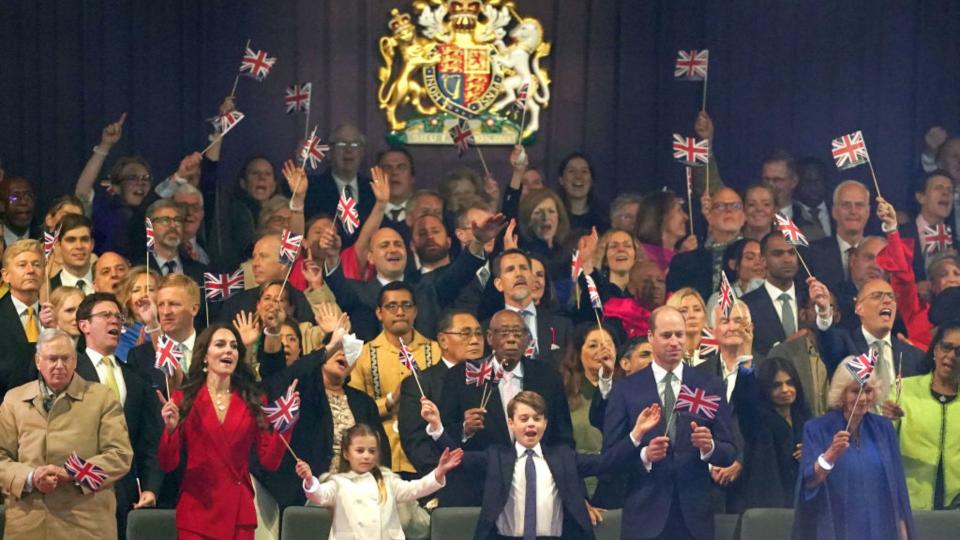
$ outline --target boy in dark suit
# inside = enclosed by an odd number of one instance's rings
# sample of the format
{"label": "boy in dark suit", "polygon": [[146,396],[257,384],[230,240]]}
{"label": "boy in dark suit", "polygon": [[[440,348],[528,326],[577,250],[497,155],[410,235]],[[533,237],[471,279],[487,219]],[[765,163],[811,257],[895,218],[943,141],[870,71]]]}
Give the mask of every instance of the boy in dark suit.
{"label": "boy in dark suit", "polygon": [[[544,446],[540,444],[547,426],[545,400],[534,391],[521,391],[508,404],[508,424],[515,440],[512,446],[497,445],[489,446],[482,452],[465,452],[463,466],[485,471],[482,507],[474,538],[478,540],[520,538],[527,540],[549,538],[594,539],[593,526],[586,507],[586,492],[582,478],[603,473],[639,454],[638,444],[647,432],[660,423],[660,406],[654,403],[639,414],[631,432],[601,455],[579,454],[566,445]],[[437,406],[423,397],[421,415],[428,424],[427,432],[442,448],[456,448],[455,441],[444,432]]]}

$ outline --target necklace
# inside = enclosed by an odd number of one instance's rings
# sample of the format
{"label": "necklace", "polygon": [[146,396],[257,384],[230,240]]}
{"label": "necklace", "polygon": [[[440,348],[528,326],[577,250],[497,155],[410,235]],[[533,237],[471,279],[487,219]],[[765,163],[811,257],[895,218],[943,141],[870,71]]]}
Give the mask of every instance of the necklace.
{"label": "necklace", "polygon": [[219,411],[224,412],[229,402],[229,397],[231,393],[229,389],[222,391],[217,391],[213,389],[208,386],[208,390],[210,394],[214,397],[215,406]]}

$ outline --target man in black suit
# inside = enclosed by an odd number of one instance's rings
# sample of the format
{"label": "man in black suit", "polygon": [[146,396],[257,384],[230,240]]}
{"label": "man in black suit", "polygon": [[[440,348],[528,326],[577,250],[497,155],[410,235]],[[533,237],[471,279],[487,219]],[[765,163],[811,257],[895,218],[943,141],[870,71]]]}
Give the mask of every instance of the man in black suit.
{"label": "man in black suit", "polygon": [[[575,446],[569,409],[561,379],[557,371],[543,362],[522,356],[531,337],[519,314],[510,310],[502,310],[492,317],[487,333],[487,339],[493,351],[493,357],[505,375],[493,390],[484,409],[479,407],[486,386],[467,385],[465,379],[465,367],[463,363],[450,369],[445,376],[440,407],[445,431],[454,441],[463,441],[464,450],[481,450],[492,445],[512,445],[514,441],[507,424],[506,404],[520,391],[533,390],[546,399],[548,423],[543,442],[550,446],[559,445]],[[480,502],[480,492],[445,490],[441,495],[441,505],[446,506],[477,506]],[[468,475],[477,486],[482,479]]]}
{"label": "man in black suit", "polygon": [[864,233],[870,214],[870,192],[861,182],[854,180],[847,180],[840,183],[834,191],[832,213],[835,222],[836,234],[813,242],[802,253],[812,272],[834,292],[840,283],[849,279],[849,262],[851,254],[864,239]]}
{"label": "man in black suit", "polygon": [[182,253],[184,218],[184,211],[182,205],[171,199],[160,199],[149,206],[146,215],[151,221],[154,229],[155,241],[150,258],[150,267],[164,276],[172,273],[179,272],[185,274],[199,283],[203,283],[203,275],[207,267],[201,263]]}
{"label": "man in black suit", "polygon": [[528,356],[558,371],[563,351],[569,343],[572,332],[572,325],[569,319],[554,314],[544,309],[538,309],[532,297],[531,287],[533,280],[532,267],[529,256],[523,251],[518,249],[508,249],[501,253],[492,263],[493,277],[493,287],[502,294],[505,310],[518,314],[529,332],[531,340],[529,346],[533,353]]}
{"label": "man in black suit", "polygon": [[818,310],[817,325],[823,361],[831,377],[837,366],[848,356],[856,356],[875,349],[877,360],[875,372],[886,386],[890,389],[898,376],[908,377],[928,372],[933,367],[925,363],[924,352],[892,335],[897,308],[895,296],[891,285],[881,279],[869,280],[860,290],[856,300],[855,312],[861,322],[857,331],[849,332],[832,324],[832,310],[829,303],[829,294],[823,282],[812,279],[809,283],[809,293]]}
{"label": "man in black suit", "polygon": [[754,336],[753,349],[755,355],[765,356],[774,345],[785,340],[799,329],[797,315],[799,305],[797,291],[794,280],[798,271],[798,258],[794,247],[788,244],[779,230],[774,230],[766,235],[761,242],[761,255],[764,259],[766,267],[766,278],[762,286],[742,297],[743,302],[749,307],[754,324]]}
{"label": "man in black suit", "polygon": [[[929,228],[935,230],[940,226],[945,225],[953,208],[954,181],[945,170],[937,169],[926,175],[916,187],[914,195],[919,205],[918,215],[914,220],[901,224],[899,230],[903,239],[912,239],[914,244],[913,255],[913,266],[914,274],[918,282],[928,280],[927,267],[937,253],[942,250],[931,247],[929,252],[923,239],[925,230]],[[947,243],[951,248],[956,249],[957,245],[955,238],[952,234]]]}
{"label": "man in black suit", "polygon": [[134,451],[134,465],[131,470],[116,486],[118,530],[120,537],[124,536],[127,514],[131,509],[157,506],[157,497],[164,477],[156,457],[162,427],[159,402],[153,389],[134,369],[117,360],[114,355],[123,323],[123,316],[117,298],[111,293],[95,293],[85,297],[77,309],[77,325],[85,339],[86,349],[78,355],[77,373],[88,381],[102,383],[112,390],[122,404],[131,444]]}
{"label": "man in black suit", "polygon": [[60,220],[60,231],[57,242],[57,247],[62,257],[63,267],[51,280],[50,286],[51,290],[55,289],[61,286],[72,286],[80,289],[86,294],[94,293],[94,281],[92,255],[93,251],[92,224],[89,218],[81,214],[68,214]]}
{"label": "man in black suit", "polygon": [[708,230],[704,244],[692,251],[676,254],[671,261],[667,279],[667,291],[675,291],[683,287],[692,287],[698,291],[703,298],[709,298],[719,285],[723,255],[728,245],[739,239],[746,218],[743,207],[743,202],[739,194],[731,188],[721,187],[713,193],[707,213]]}
{"label": "man in black suit", "polygon": [[35,346],[40,330],[40,315],[39,292],[43,278],[44,259],[41,244],[35,240],[26,239],[17,241],[8,246],[3,256],[2,278],[9,286],[11,290],[0,299],[0,333],[3,337],[3,345],[0,349],[0,400],[11,389],[21,385],[36,377],[37,372],[32,360],[35,354]]}
{"label": "man in black suit", "polygon": [[[407,376],[402,382],[399,402],[398,423],[401,445],[405,454],[420,476],[426,474],[437,466],[439,455],[433,442],[424,430],[425,424],[420,415],[421,397],[425,397],[436,403],[442,402],[444,380],[447,372],[464,361],[482,358],[484,351],[484,333],[479,323],[472,313],[465,311],[452,311],[443,316],[438,324],[437,340],[442,353],[441,362],[419,373],[419,387],[415,378]],[[454,491],[459,488],[450,488]]]}
{"label": "man in black suit", "polygon": [[[309,219],[318,214],[335,215],[341,193],[355,200],[361,223],[365,222],[370,214],[375,201],[369,178],[359,173],[365,155],[366,138],[354,125],[344,124],[333,129],[330,140],[331,149],[328,169],[322,174],[308,177],[308,187],[304,206],[305,219]],[[344,247],[349,247],[355,240],[355,236],[347,234],[338,219],[337,229],[343,241]]]}
{"label": "man in black suit", "polygon": [[763,183],[771,187],[775,193],[777,212],[792,219],[810,241],[818,240],[827,236],[818,222],[805,216],[802,207],[794,198],[794,193],[799,183],[799,178],[795,159],[790,153],[784,150],[776,150],[764,159],[761,165],[761,179]]}
{"label": "man in black suit", "polygon": [[390,196],[387,204],[383,222],[383,226],[395,229],[407,243],[411,240],[411,232],[410,225],[406,222],[407,212],[407,206],[413,195],[415,184],[415,167],[412,155],[406,148],[399,146],[389,148],[379,153],[376,160],[378,165],[387,176],[389,183]]}
{"label": "man in black suit", "polygon": [[[683,365],[685,325],[682,314],[675,308],[664,306],[651,313],[648,337],[655,353],[651,366],[616,382],[609,396],[604,418],[604,452],[626,437],[635,417],[649,405],[660,404],[663,410],[658,427],[645,434],[640,441],[641,456],[627,467],[628,491],[624,504],[621,539],[655,538],[708,540],[713,538],[713,509],[710,503],[711,477],[708,465],[727,467],[733,463],[737,451],[730,434],[731,416],[722,380]],[[672,416],[682,385],[720,398],[712,417],[703,413],[676,411]]]}
{"label": "man in black suit", "polygon": [[[859,325],[859,321],[854,310],[858,293],[865,283],[873,279],[886,279],[886,274],[877,262],[877,258],[880,253],[887,245],[887,239],[877,236],[866,236],[849,255],[848,270],[849,278],[838,283],[834,286],[828,285],[831,291],[837,296],[840,312],[840,326],[853,333]],[[825,284],[818,272],[814,271],[814,275]],[[898,318],[898,325],[903,328]]]}

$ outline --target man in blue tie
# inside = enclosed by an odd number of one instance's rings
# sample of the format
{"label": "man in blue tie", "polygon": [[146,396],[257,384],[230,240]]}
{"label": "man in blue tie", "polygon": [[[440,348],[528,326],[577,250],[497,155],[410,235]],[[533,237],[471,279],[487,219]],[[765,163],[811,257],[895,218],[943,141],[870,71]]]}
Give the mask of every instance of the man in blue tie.
{"label": "man in blue tie", "polygon": [[[683,539],[709,540],[714,537],[712,507],[710,503],[711,481],[708,465],[726,467],[732,464],[737,452],[729,429],[731,412],[726,400],[722,381],[717,377],[685,367],[682,361],[685,326],[682,314],[675,308],[665,306],[654,310],[650,318],[648,338],[653,348],[654,358],[650,366],[614,383],[604,416],[604,453],[626,439],[635,417],[651,405],[660,404],[663,411],[658,425],[638,441],[641,448],[640,456],[624,468],[628,484],[624,505],[621,539]],[[719,407],[712,418],[675,409],[682,387],[719,397]]]}

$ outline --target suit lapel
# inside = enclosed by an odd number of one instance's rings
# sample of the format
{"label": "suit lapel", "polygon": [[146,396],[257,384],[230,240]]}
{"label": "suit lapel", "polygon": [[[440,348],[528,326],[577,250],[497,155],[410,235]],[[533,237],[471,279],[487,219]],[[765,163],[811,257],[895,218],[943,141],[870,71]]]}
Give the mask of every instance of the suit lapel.
{"label": "suit lapel", "polygon": [[501,479],[502,499],[505,503],[508,498],[510,489],[512,489],[513,477],[515,471],[516,457],[514,446],[500,446],[500,465]]}
{"label": "suit lapel", "polygon": [[13,303],[11,293],[8,291],[0,301],[0,319],[7,321],[10,327],[13,340],[20,344],[28,344],[19,316]]}
{"label": "suit lapel", "polygon": [[864,336],[862,326],[858,326],[856,331],[853,333],[852,338],[856,349],[858,353],[866,353],[868,350],[868,345]]}
{"label": "suit lapel", "polygon": [[229,449],[233,441],[234,428],[242,416],[244,411],[238,409],[246,407],[236,392],[231,392],[230,403],[222,425],[217,417],[214,404],[205,384],[198,393],[193,406],[200,413],[202,431],[215,450],[221,457],[222,462],[232,473],[235,477],[239,478],[238,472],[233,468],[231,456]]}
{"label": "suit lapel", "polygon": [[774,324],[769,325],[774,329],[774,335],[771,336],[771,344],[784,340],[786,336],[783,328],[781,319],[778,314],[775,307],[773,298],[771,298],[769,293],[764,287],[763,289],[762,299],[763,311],[765,311],[764,317],[765,317]]}
{"label": "suit lapel", "polygon": [[76,373],[86,380],[90,382],[100,383],[101,382],[95,367],[88,356],[85,352],[78,355]]}

